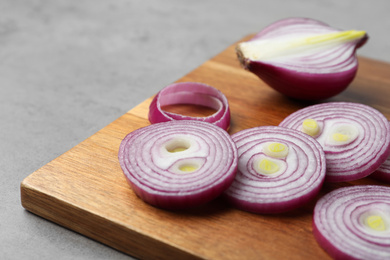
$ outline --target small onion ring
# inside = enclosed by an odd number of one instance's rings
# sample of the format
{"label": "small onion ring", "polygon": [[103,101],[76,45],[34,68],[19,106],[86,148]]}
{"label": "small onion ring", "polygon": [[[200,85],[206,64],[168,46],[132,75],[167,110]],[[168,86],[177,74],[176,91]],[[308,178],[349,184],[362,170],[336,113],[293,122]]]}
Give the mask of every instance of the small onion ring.
{"label": "small onion ring", "polygon": [[[319,244],[331,256],[335,259],[390,259],[390,187],[374,185],[356,185],[347,187],[340,188],[328,193],[318,200],[314,209],[313,224],[313,234]],[[384,224],[382,230],[376,230],[369,227],[364,221],[368,215],[382,215]]]}
{"label": "small onion ring", "polygon": [[[274,126],[261,126],[240,131],[232,135],[233,140],[237,146],[239,158],[237,174],[235,179],[231,186],[226,190],[224,194],[229,202],[236,207],[242,210],[260,214],[286,212],[302,206],[315,197],[321,188],[325,177],[325,156],[320,145],[315,139],[295,130]],[[254,170],[252,165],[253,158],[264,156],[264,146],[270,142],[282,143],[288,146],[288,154],[286,158],[282,160],[286,166],[282,173],[276,175],[264,175],[260,174]]]}
{"label": "small onion ring", "polygon": [[[157,207],[169,209],[179,209],[197,206],[205,203],[219,196],[232,182],[236,174],[237,162],[237,149],[229,134],[221,128],[210,123],[188,120],[180,120],[153,124],[136,130],[130,133],[122,140],[118,155],[120,165],[129,184],[137,195],[146,202]],[[191,171],[180,170],[182,166],[192,167]],[[183,150],[174,151],[179,148]]]}
{"label": "small onion ring", "polygon": [[306,107],[295,112],[286,117],[279,125],[283,127],[300,130],[304,120],[309,118],[316,120],[321,123],[323,128],[330,128],[332,124],[339,122],[347,122],[352,124],[361,132],[353,142],[340,146],[336,146],[326,145],[324,141],[326,137],[324,133],[316,137],[323,147],[326,157],[327,170],[326,181],[330,182],[353,181],[367,176],[374,172],[386,159],[390,153],[390,128],[387,118],[377,110],[369,106],[363,104],[348,102],[329,102]]}
{"label": "small onion ring", "polygon": [[382,163],[380,167],[373,173],[369,176],[374,178],[385,182],[390,183],[390,156],[384,161],[386,162]]}
{"label": "small onion ring", "polygon": [[[162,122],[177,120],[193,120],[202,121],[214,124],[226,130],[230,127],[230,110],[226,96],[219,90],[211,86],[202,83],[194,82],[182,82],[180,83],[175,83],[167,86],[158,92],[150,104],[148,117],[151,124]],[[193,117],[165,111],[161,107],[168,105],[174,105],[176,104],[191,104],[209,107],[218,110],[213,114],[206,117]]]}

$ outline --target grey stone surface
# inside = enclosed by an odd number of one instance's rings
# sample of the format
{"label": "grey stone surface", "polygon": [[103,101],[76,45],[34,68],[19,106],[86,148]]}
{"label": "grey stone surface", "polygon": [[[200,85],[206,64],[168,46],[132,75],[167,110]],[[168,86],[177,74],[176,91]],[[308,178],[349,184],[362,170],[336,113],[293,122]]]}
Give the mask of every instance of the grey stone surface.
{"label": "grey stone surface", "polygon": [[1,172],[0,187],[0,259],[132,259],[130,257],[85,237],[36,216],[24,210],[20,202],[20,183],[25,177],[96,132],[162,88],[198,66],[244,36],[258,31],[265,26],[281,18],[297,16],[319,19],[341,29],[365,29],[370,35],[370,41],[359,51],[359,55],[390,62],[390,20],[388,16],[390,1],[384,0],[365,1],[359,0],[327,1],[311,0],[273,1],[257,0],[228,1],[216,0],[207,1],[151,0],[147,1],[125,0],[106,1],[100,0],[57,1],[53,0],[1,0],[0,5],[0,165]]}

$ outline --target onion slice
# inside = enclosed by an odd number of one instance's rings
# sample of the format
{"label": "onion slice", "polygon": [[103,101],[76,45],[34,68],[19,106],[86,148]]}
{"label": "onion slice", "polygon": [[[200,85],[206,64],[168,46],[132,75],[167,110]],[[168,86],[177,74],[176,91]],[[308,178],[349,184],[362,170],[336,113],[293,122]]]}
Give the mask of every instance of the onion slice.
{"label": "onion slice", "polygon": [[232,135],[233,141],[236,143],[239,157],[237,174],[235,179],[231,186],[226,190],[224,194],[229,202],[236,207],[242,210],[260,214],[286,212],[302,206],[315,197],[322,186],[325,176],[325,156],[319,143],[314,139],[298,131],[276,126],[261,126],[240,131]]}
{"label": "onion slice", "polygon": [[379,186],[375,185],[357,185],[337,189],[325,195],[319,199],[315,206],[313,220],[313,234],[319,244],[331,256],[335,259],[390,259],[390,187]]}
{"label": "onion slice", "polygon": [[[363,104],[348,102],[330,102],[306,107],[295,112],[286,117],[279,125],[280,126],[302,131],[314,137],[323,147],[326,157],[327,170],[326,177],[326,181],[332,182],[351,181],[359,179],[367,176],[374,172],[386,159],[390,153],[390,127],[388,121],[384,115],[377,110],[369,106]],[[317,131],[311,132],[310,128],[315,126],[319,127]]]}
{"label": "onion slice", "polygon": [[369,176],[374,178],[385,182],[390,183],[390,156],[384,161],[386,162],[382,163],[380,167],[373,173]]}
{"label": "onion slice", "polygon": [[[214,124],[226,130],[230,127],[230,110],[226,96],[219,90],[211,86],[202,83],[194,82],[182,82],[180,83],[175,83],[167,86],[158,92],[150,104],[148,117],[151,124],[162,122],[177,120],[193,120],[202,121]],[[164,106],[171,105],[175,105],[177,104],[191,104],[209,107],[216,110],[215,114],[205,117],[193,117],[165,111],[161,108]]]}
{"label": "onion slice", "polygon": [[250,40],[237,45],[236,50],[239,61],[244,68],[255,74],[272,88],[290,97],[307,100],[312,100],[328,98],[341,92],[349,85],[356,75],[358,64],[356,49],[364,44],[368,38],[367,34],[363,31],[342,31],[317,20],[305,18],[288,18],[276,22],[268,26],[258,33]]}
{"label": "onion slice", "polygon": [[137,195],[146,202],[157,207],[169,209],[178,209],[192,207],[208,202],[220,195],[232,182],[236,173],[237,163],[237,149],[229,134],[224,130],[210,123],[187,120],[180,120],[153,124],[136,130],[130,133],[122,140],[118,155],[120,165],[129,184]]}

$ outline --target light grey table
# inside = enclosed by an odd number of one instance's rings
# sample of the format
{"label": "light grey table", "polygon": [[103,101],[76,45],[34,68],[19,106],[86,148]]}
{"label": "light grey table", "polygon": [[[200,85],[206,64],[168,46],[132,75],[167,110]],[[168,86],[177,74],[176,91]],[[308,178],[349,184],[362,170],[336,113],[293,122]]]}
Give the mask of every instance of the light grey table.
{"label": "light grey table", "polygon": [[96,132],[168,84],[178,79],[244,36],[258,31],[267,25],[279,19],[294,16],[309,17],[321,20],[341,29],[353,29],[366,30],[370,36],[369,43],[359,50],[360,55],[390,62],[390,21],[389,16],[390,0],[372,1],[350,0],[315,1],[311,0],[291,1],[274,0],[204,1],[154,0],[150,1],[120,0],[113,1],[93,0],[64,1],[44,0],[0,0],[0,167],[1,171],[0,188],[0,259],[129,259],[130,257],[94,241],[25,211],[20,202],[19,185],[25,177]]}

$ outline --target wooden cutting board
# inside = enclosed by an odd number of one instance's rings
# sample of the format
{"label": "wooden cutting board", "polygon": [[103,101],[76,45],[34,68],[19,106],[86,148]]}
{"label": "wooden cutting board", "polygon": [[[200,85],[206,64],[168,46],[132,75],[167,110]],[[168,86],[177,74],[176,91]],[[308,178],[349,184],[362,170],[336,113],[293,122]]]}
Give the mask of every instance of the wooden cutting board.
{"label": "wooden cutting board", "polygon": [[[148,108],[151,98],[149,98],[98,132],[24,179],[21,185],[21,199],[23,207],[29,211],[77,232],[135,257],[145,259],[322,259],[330,258],[317,244],[312,235],[312,213],[315,201],[301,209],[284,214],[272,215],[256,215],[231,208],[220,199],[198,208],[179,212],[166,211],[149,206],[138,199],[127,184],[118,162],[117,153],[121,141],[129,132],[149,124],[147,118]],[[236,57],[233,45],[177,81],[189,81],[202,82],[220,89],[228,98],[232,113],[231,134],[243,129],[263,125],[278,125],[284,117],[297,110],[312,103],[299,102],[285,97],[267,86],[255,76],[240,67]],[[327,101],[343,101],[358,102],[369,105],[377,109],[390,119],[390,64],[360,57],[360,66],[357,76],[348,89],[341,94]],[[369,178],[353,182],[334,184],[325,184],[320,196],[337,187],[354,184],[381,184]],[[174,106],[166,109],[177,112],[201,115],[211,112],[204,109],[187,106]]]}

